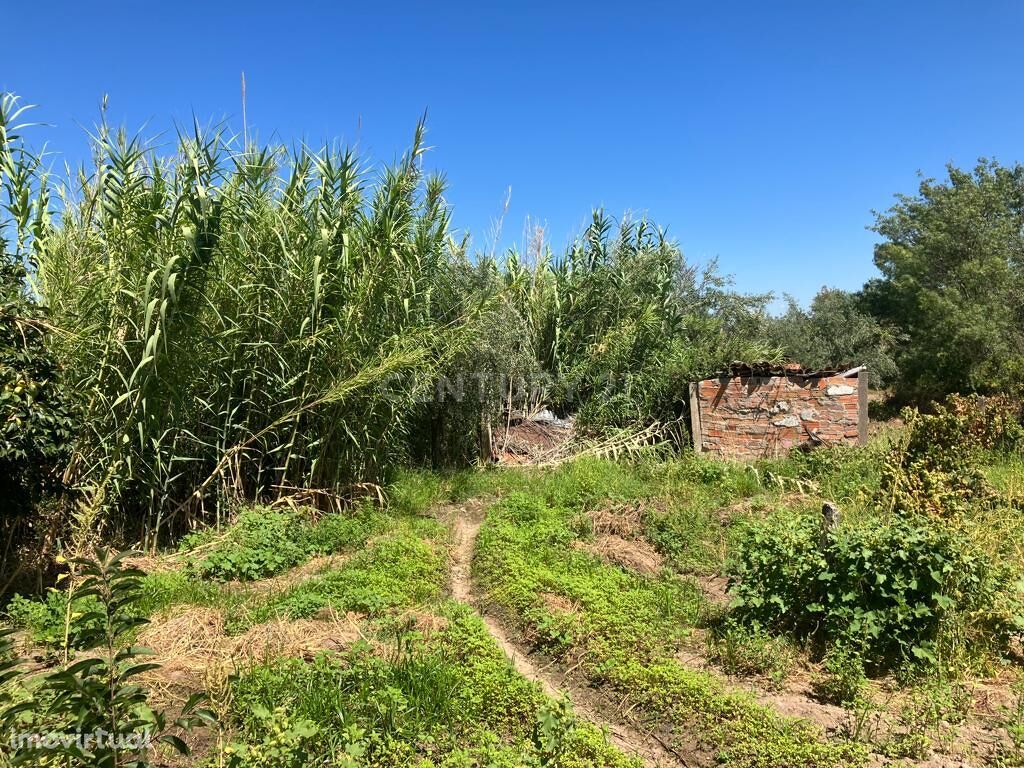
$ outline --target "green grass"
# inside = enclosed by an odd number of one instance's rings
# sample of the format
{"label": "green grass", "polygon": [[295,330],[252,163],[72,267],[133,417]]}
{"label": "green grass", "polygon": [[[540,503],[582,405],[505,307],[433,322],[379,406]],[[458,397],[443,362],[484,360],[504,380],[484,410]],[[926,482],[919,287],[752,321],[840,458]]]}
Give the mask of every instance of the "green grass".
{"label": "green grass", "polygon": [[[241,525],[219,538],[199,536],[196,558],[219,548],[240,561],[259,561],[261,548],[298,546],[301,559],[320,552],[352,552],[348,561],[273,591],[202,579],[197,568],[149,575],[143,611],[151,614],[186,603],[222,610],[233,633],[276,618],[300,619],[328,612],[363,614],[362,628],[376,644],[328,661],[280,660],[245,670],[235,685],[233,717],[240,748],[231,765],[255,766],[275,751],[292,756],[274,766],[304,765],[331,756],[337,764],[470,766],[489,765],[626,766],[597,730],[575,718],[514,672],[473,613],[445,600],[450,532],[426,512],[440,505],[483,497],[489,513],[478,538],[474,574],[479,590],[539,649],[566,662],[642,719],[731,767],[763,768],[859,765],[867,758],[865,744],[827,740],[815,726],[786,718],[722,683],[720,676],[688,668],[677,659],[697,642],[721,671],[772,687],[783,683],[790,668],[810,651],[774,627],[743,625],[735,612],[710,604],[693,576],[727,573],[748,545],[750,530],[816,519],[823,498],[840,499],[844,532],[871,529],[884,446],[834,450],[753,465],[714,463],[698,457],[622,462],[586,459],[547,469],[498,469],[440,474],[423,471],[403,471],[386,490],[387,506],[309,520],[290,512],[267,523]],[[666,568],[647,578],[602,560],[582,547],[594,534],[589,512],[616,509],[640,510],[639,530],[666,558]],[[1008,507],[958,521],[964,536],[1007,561],[1017,561],[1021,514]],[[822,693],[835,702],[860,702],[866,681],[861,660],[830,648],[818,683]],[[1020,460],[990,456],[984,472],[998,488],[1014,488],[1020,483]],[[401,617],[410,609],[442,614],[449,623],[441,630],[418,638]],[[18,605],[23,617],[56,616],[51,606]],[[933,679],[916,678],[917,688]]]}
{"label": "green grass", "polygon": [[185,570],[150,574],[144,581],[145,596],[141,609],[150,616],[178,605],[194,605],[218,609],[225,615],[228,632],[237,632],[279,616],[296,619],[308,617],[325,608],[342,613],[352,611],[369,615],[381,615],[393,609],[409,607],[437,599],[445,582],[446,556],[443,544],[447,530],[435,521],[424,518],[399,518],[392,521],[360,551],[347,561],[322,573],[276,591],[254,591],[200,579]]}
{"label": "green grass", "polygon": [[[515,493],[492,507],[479,539],[474,572],[492,602],[510,614],[548,652],[574,661],[595,684],[602,684],[639,707],[639,711],[674,730],[681,739],[699,738],[704,749],[715,751],[723,762],[737,766],[829,766],[859,763],[864,755],[860,746],[844,743],[829,743],[809,724],[784,719],[743,695],[727,692],[715,678],[683,667],[674,657],[704,612],[704,597],[691,581],[669,575],[646,580],[574,549],[572,543],[587,533],[579,521],[579,511],[588,504],[577,504],[575,508],[551,504],[552,498],[541,486],[535,494]],[[592,487],[586,503],[602,503],[599,487]],[[571,491],[565,499],[582,501]],[[553,604],[550,593],[565,599]],[[566,612],[564,600],[573,606]]]}
{"label": "green grass", "polygon": [[384,639],[388,650],[375,652],[362,645],[339,657],[321,656],[312,663],[285,659],[249,670],[234,683],[232,714],[242,739],[258,744],[267,737],[265,712],[286,711],[292,723],[307,723],[309,735],[296,750],[309,763],[342,754],[358,754],[361,766],[428,765],[453,766],[558,766],[562,768],[638,768],[639,764],[609,746],[600,731],[585,723],[577,722],[570,712],[545,698],[537,686],[518,675],[489,636],[480,619],[464,607],[449,603],[438,608],[448,624],[427,639],[401,631]]}
{"label": "green grass", "polygon": [[447,533],[445,528],[433,520],[408,518],[399,520],[389,532],[378,537],[368,547],[342,566],[300,583],[282,592],[256,601],[240,614],[231,617],[228,623],[229,631],[240,631],[278,616],[286,616],[293,619],[305,618],[327,608],[340,613],[355,612],[373,616],[434,601],[439,597],[446,580],[446,551],[443,544]]}
{"label": "green grass", "polygon": [[182,570],[161,571],[148,574],[143,581],[144,593],[141,609],[148,617],[180,604],[217,608],[227,615],[246,617],[266,605],[268,597],[222,583],[213,577],[244,576],[247,581],[280,574],[316,555],[356,552],[366,545],[371,536],[392,529],[396,524],[391,515],[364,504],[349,513],[327,514],[314,522],[306,513],[253,508],[242,511],[237,523],[218,538],[208,531],[201,532],[184,543],[185,552],[195,549],[197,554],[187,554]]}

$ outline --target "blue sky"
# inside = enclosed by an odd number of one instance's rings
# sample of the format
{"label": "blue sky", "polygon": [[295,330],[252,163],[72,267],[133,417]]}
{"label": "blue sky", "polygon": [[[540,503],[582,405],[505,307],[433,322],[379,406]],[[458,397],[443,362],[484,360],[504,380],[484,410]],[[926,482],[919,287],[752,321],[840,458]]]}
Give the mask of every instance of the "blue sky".
{"label": "blue sky", "polygon": [[669,230],[692,261],[716,258],[742,290],[788,292],[806,302],[823,284],[853,289],[873,274],[871,210],[889,207],[894,193],[915,191],[918,171],[939,176],[947,162],[970,165],[980,156],[1024,161],[1023,58],[1024,2],[830,0],[678,3],[389,3],[303,2],[46,3],[18,1],[7,4],[0,58],[0,86],[40,105],[35,117],[53,125],[34,134],[62,159],[77,163],[88,150],[82,128],[94,125],[102,93],[109,94],[111,121],[156,132],[195,115],[240,124],[239,72],[247,73],[249,122],[262,138],[357,141],[375,162],[391,161],[407,143],[418,115],[429,108],[430,163],[447,173],[456,222],[483,249],[508,187],[513,188],[501,245],[522,241],[525,218],[546,224],[549,238],[560,248],[583,227],[593,207],[646,214]]}

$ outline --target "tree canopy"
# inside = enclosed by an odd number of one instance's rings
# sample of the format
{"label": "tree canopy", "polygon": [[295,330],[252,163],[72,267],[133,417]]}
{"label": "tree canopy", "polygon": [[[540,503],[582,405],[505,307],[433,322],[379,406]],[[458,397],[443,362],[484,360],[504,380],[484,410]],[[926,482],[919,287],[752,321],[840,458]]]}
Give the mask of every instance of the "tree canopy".
{"label": "tree canopy", "polygon": [[824,369],[866,364],[875,381],[889,381],[896,371],[893,355],[894,334],[883,326],[868,312],[861,294],[826,287],[821,289],[812,302],[809,310],[805,310],[791,297],[787,296],[787,312],[767,322],[766,331],[769,340],[783,349],[788,358],[810,368]]}
{"label": "tree canopy", "polygon": [[895,392],[899,400],[924,403],[953,392],[1019,391],[1024,368],[1024,168],[1018,163],[1009,168],[983,159],[971,172],[948,166],[948,180],[922,179],[916,196],[901,195],[891,210],[877,214],[873,229],[885,239],[875,248],[874,261],[882,275],[865,286],[865,299],[873,314],[890,328],[898,328],[907,338],[896,349],[897,376]]}

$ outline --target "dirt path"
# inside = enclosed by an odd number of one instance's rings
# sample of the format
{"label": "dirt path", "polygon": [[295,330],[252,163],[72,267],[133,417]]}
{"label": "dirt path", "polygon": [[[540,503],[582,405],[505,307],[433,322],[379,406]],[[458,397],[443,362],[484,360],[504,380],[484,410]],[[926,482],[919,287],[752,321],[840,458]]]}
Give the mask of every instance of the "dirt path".
{"label": "dirt path", "polygon": [[513,640],[502,624],[494,617],[483,613],[474,595],[471,574],[471,566],[476,540],[484,518],[483,506],[478,501],[461,508],[452,507],[444,510],[441,516],[451,524],[454,537],[453,561],[450,573],[450,590],[454,599],[472,607],[480,614],[490,634],[509,659],[518,673],[541,686],[544,693],[551,698],[569,697],[577,716],[605,730],[611,743],[626,754],[639,757],[651,768],[676,768],[690,764],[683,756],[670,749],[662,740],[652,734],[642,732],[620,719],[612,719],[604,715],[613,707],[595,692],[575,683],[549,666],[541,667],[534,663],[526,649]]}

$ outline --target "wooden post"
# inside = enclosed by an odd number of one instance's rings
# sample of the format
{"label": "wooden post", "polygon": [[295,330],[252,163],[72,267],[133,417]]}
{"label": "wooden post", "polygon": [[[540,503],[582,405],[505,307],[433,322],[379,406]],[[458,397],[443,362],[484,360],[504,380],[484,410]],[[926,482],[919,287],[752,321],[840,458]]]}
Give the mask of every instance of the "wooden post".
{"label": "wooden post", "polygon": [[858,445],[866,445],[868,441],[869,413],[869,401],[868,397],[870,384],[868,370],[860,370],[857,377],[858,389]]}
{"label": "wooden post", "polygon": [[693,441],[694,451],[700,454],[703,450],[703,444],[699,400],[699,382],[691,382],[689,385],[689,390],[691,430]]}
{"label": "wooden post", "polygon": [[823,553],[827,552],[833,535],[840,524],[841,514],[837,506],[830,502],[824,502],[822,509],[822,516],[819,545],[820,549]]}
{"label": "wooden post", "polygon": [[489,413],[481,417],[481,422],[479,426],[479,456],[481,464],[486,466],[494,461],[493,445],[493,439],[491,421],[491,416]]}

